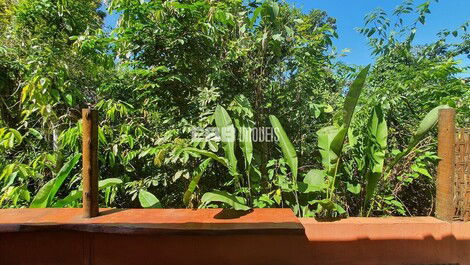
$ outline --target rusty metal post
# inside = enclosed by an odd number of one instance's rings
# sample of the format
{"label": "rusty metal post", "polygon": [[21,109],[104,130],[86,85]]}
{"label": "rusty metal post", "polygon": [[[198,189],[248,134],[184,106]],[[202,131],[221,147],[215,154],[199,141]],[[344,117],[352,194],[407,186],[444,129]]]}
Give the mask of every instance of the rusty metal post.
{"label": "rusty metal post", "polygon": [[436,217],[443,220],[452,221],[455,215],[454,194],[454,179],[455,157],[455,110],[451,108],[439,110],[438,133],[438,155],[440,159],[437,171],[436,188]]}
{"label": "rusty metal post", "polygon": [[82,147],[83,169],[82,173],[83,181],[83,218],[91,218],[99,215],[98,200],[98,173],[99,175],[98,166],[98,113],[96,110],[88,109],[82,109],[82,133],[83,143]]}

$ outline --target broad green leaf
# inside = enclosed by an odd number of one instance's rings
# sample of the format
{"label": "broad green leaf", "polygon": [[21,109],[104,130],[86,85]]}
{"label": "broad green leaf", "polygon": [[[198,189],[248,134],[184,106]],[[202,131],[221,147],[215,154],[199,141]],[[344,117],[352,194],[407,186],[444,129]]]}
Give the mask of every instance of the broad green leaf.
{"label": "broad green leaf", "polygon": [[292,172],[294,182],[297,182],[298,160],[296,152],[293,146],[279,121],[274,115],[270,115],[269,117],[271,124],[273,127],[276,135],[279,141],[279,145],[283,154],[284,159],[289,166]]}
{"label": "broad green leaf", "polygon": [[217,156],[215,153],[208,151],[196,148],[190,147],[188,147],[183,149],[183,151],[184,151],[198,155],[201,155],[212,159],[220,163],[229,169],[228,162],[225,158]]}
{"label": "broad green leaf", "polygon": [[406,150],[398,154],[389,166],[387,171],[389,171],[404,157],[410,153],[413,149],[425,136],[438,122],[439,110],[448,108],[450,107],[446,105],[442,105],[433,109],[429,112],[426,115],[420,123],[409,144]]}
{"label": "broad green leaf", "polygon": [[367,133],[368,141],[367,149],[366,147],[367,152],[366,156],[370,167],[369,172],[366,173],[367,181],[365,202],[366,206],[370,200],[373,196],[376,190],[377,184],[383,172],[383,166],[385,158],[385,154],[387,147],[388,128],[382,110],[380,106],[376,106],[373,110],[368,122]]}
{"label": "broad green leaf", "polygon": [[16,140],[16,144],[20,144],[22,142],[23,138],[20,133],[17,130],[13,129],[8,130],[14,135],[14,139]]}
{"label": "broad green leaf", "polygon": [[415,133],[414,134],[412,142],[416,142],[416,143],[423,139],[426,134],[437,124],[439,115],[439,110],[448,108],[450,107],[446,105],[442,105],[433,109],[429,112],[426,115],[420,123]]}
{"label": "broad green leaf", "polygon": [[184,192],[183,202],[187,207],[189,203],[192,195],[200,180],[203,174],[207,168],[210,164],[212,160],[213,159],[209,158],[205,160],[198,166],[198,167],[193,174],[193,177],[185,193]]}
{"label": "broad green leaf", "polygon": [[[63,207],[69,205],[74,202],[79,200],[82,198],[82,194],[83,192],[81,187],[79,190],[74,190],[69,193],[66,197],[54,203],[54,207]],[[100,180],[98,183],[98,190],[100,191],[109,187],[111,187],[119,185],[123,183],[121,179],[115,178],[107,178],[109,179]]]}
{"label": "broad green leaf", "polygon": [[251,134],[253,129],[253,122],[250,120],[253,116],[253,111],[249,101],[245,96],[241,95],[237,95],[234,100],[231,104],[230,110],[237,114],[234,120],[235,125],[238,131],[238,138],[239,144],[244,156],[245,162],[245,169],[249,168],[251,164],[253,157],[253,146]]}
{"label": "broad green leaf", "polygon": [[349,89],[344,103],[343,114],[343,122],[345,128],[349,128],[354,112],[356,106],[363,89],[369,71],[370,65],[369,65],[362,69],[354,81]]}
{"label": "broad green leaf", "polygon": [[339,158],[340,157],[343,149],[344,142],[350,126],[354,112],[366,80],[369,71],[370,65],[368,65],[361,71],[353,82],[351,86],[348,91],[345,101],[343,109],[343,124],[341,128],[332,143],[331,148]]}
{"label": "broad green leaf", "polygon": [[323,187],[307,184],[309,183],[301,182],[297,182],[297,186],[298,192],[299,192],[303,194],[314,192],[324,192],[327,187],[325,184]]}
{"label": "broad green leaf", "polygon": [[354,185],[354,184],[348,182],[346,183],[347,185],[347,190],[352,193],[355,194],[359,194],[361,190],[361,185],[359,184]]}
{"label": "broad green leaf", "polygon": [[43,186],[36,195],[32,202],[30,206],[32,208],[42,208],[47,207],[50,205],[56,194],[62,185],[64,181],[70,173],[73,168],[79,160],[81,156],[80,154],[76,154],[73,158],[66,163],[64,165],[61,169],[56,177],[52,179]]}
{"label": "broad green leaf", "polygon": [[40,132],[32,128],[30,128],[28,129],[29,133],[30,133],[34,136],[40,140],[44,139],[43,138],[43,137]]}
{"label": "broad green leaf", "polygon": [[100,126],[98,129],[98,135],[99,143],[106,145],[107,143],[107,141],[103,130]]}
{"label": "broad green leaf", "polygon": [[34,198],[30,205],[30,208],[45,208],[48,206],[49,196],[52,189],[56,180],[56,178],[54,178],[50,180],[42,187],[40,189]]}
{"label": "broad green leaf", "polygon": [[100,180],[98,183],[98,190],[106,189],[106,188],[119,185],[123,183],[123,181],[121,179],[117,178],[107,178],[109,179]]}
{"label": "broad green leaf", "polygon": [[237,166],[237,160],[235,154],[235,129],[232,121],[228,113],[223,107],[219,105],[216,108],[214,115],[216,126],[217,126],[222,143],[222,148],[224,149],[225,157],[228,162],[228,166],[230,174],[235,177],[238,177]]}
{"label": "broad green leaf", "polygon": [[273,23],[276,19],[279,13],[279,7],[278,3],[274,2],[275,1],[270,1],[268,6],[267,9],[271,20]]}
{"label": "broad green leaf", "polygon": [[301,193],[305,193],[314,192],[324,191],[327,187],[325,180],[326,172],[322,170],[314,169],[308,172],[303,181],[304,182],[298,182],[298,188]]}
{"label": "broad green leaf", "polygon": [[325,178],[326,174],[325,171],[316,169],[313,169],[308,172],[303,181],[303,182],[308,184],[311,185],[321,187],[325,185]]}
{"label": "broad green leaf", "polygon": [[327,173],[331,173],[334,169],[334,165],[338,159],[338,155],[332,150],[332,144],[334,140],[337,136],[340,131],[336,127],[332,126],[327,126],[317,131],[319,151],[322,159],[322,164]]}
{"label": "broad green leaf", "polygon": [[253,157],[253,147],[251,135],[252,131],[252,128],[247,124],[236,120],[236,125],[238,132],[240,149],[242,150],[245,160],[245,168],[248,168],[251,164]]}
{"label": "broad green leaf", "polygon": [[253,26],[261,13],[262,13],[263,9],[263,6],[261,6],[257,7],[253,12],[253,15],[249,22],[250,22],[249,24],[250,28],[253,27]]}
{"label": "broad green leaf", "polygon": [[52,200],[53,200],[56,194],[64,182],[66,178],[70,175],[70,173],[72,170],[76,165],[80,159],[81,155],[82,154],[76,154],[67,162],[66,162],[60,170],[57,176],[53,186],[50,192],[48,205]]}
{"label": "broad green leaf", "polygon": [[251,208],[246,205],[246,202],[244,198],[233,195],[225,191],[220,191],[216,190],[214,191],[205,193],[201,199],[201,202],[205,205],[206,205],[212,202],[221,202],[226,204],[232,207],[233,209],[238,210],[250,210]]}
{"label": "broad green leaf", "polygon": [[344,208],[340,205],[336,203],[334,203],[334,209],[340,214],[345,214],[346,212]]}
{"label": "broad green leaf", "polygon": [[159,200],[151,193],[145,190],[140,190],[139,192],[139,196],[138,196],[140,203],[143,208],[161,208],[161,204]]}
{"label": "broad green leaf", "polygon": [[20,197],[21,195],[22,199],[28,202],[31,200],[31,195],[29,191],[28,192],[27,188],[23,187],[25,188],[22,188],[20,192]]}

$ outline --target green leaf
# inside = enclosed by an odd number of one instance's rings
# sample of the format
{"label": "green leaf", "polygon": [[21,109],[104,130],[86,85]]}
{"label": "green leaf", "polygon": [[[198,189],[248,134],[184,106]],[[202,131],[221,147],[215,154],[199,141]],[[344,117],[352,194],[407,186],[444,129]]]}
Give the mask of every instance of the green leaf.
{"label": "green leaf", "polygon": [[346,183],[347,185],[347,190],[352,193],[355,194],[359,194],[361,190],[361,185],[359,184],[354,185],[354,184],[348,182]]}
{"label": "green leaf", "polygon": [[351,122],[353,114],[363,88],[369,71],[370,65],[369,65],[362,69],[356,78],[353,82],[349,90],[345,100],[343,111],[343,122],[346,126],[344,127],[348,128]]}
{"label": "green leaf", "polygon": [[214,115],[216,126],[217,126],[222,143],[222,148],[224,149],[225,157],[228,162],[228,166],[230,174],[235,177],[238,177],[237,166],[237,160],[235,154],[235,129],[232,121],[228,113],[223,107],[219,105],[216,108]]}
{"label": "green leaf", "polygon": [[107,141],[103,130],[100,126],[98,129],[98,135],[99,143],[106,145],[107,143]]}
{"label": "green leaf", "polygon": [[32,128],[30,128],[28,129],[29,133],[30,133],[38,139],[41,140],[43,139],[43,137],[40,132]]}
{"label": "green leaf", "polygon": [[14,135],[14,139],[16,140],[16,144],[21,144],[21,143],[23,139],[23,138],[20,133],[17,130],[13,129],[8,130]]}
{"label": "green leaf", "polygon": [[269,117],[271,124],[273,127],[276,135],[279,141],[279,145],[283,154],[285,160],[289,166],[292,172],[294,182],[296,183],[297,181],[298,164],[298,160],[296,152],[293,146],[279,121],[274,115],[270,115]]}
{"label": "green leaf", "polygon": [[350,87],[346,97],[343,109],[343,124],[341,128],[332,143],[331,148],[339,158],[340,157],[343,149],[344,142],[350,126],[354,112],[366,80],[369,71],[370,65],[369,65],[362,69]]}
{"label": "green leaf", "polygon": [[43,186],[36,195],[33,200],[30,206],[32,208],[44,208],[50,206],[53,199],[65,180],[68,176],[73,168],[79,160],[82,154],[77,154],[69,160],[61,169],[56,177],[52,179]]}
{"label": "green leaf", "polygon": [[139,193],[139,199],[140,203],[143,208],[161,208],[161,204],[159,200],[151,193],[145,190],[140,190]]}
{"label": "green leaf", "polygon": [[264,7],[260,6],[258,7],[253,11],[253,15],[251,19],[250,20],[249,26],[250,28],[253,27],[253,26],[261,13],[263,9],[263,8]]}
{"label": "green leaf", "polygon": [[188,152],[192,154],[201,155],[206,157],[211,158],[216,161],[220,163],[229,169],[228,162],[225,158],[217,156],[215,153],[208,151],[196,148],[191,147],[187,147],[182,149],[183,151]]}
{"label": "green leaf", "polygon": [[346,212],[343,207],[336,203],[334,203],[334,209],[340,214],[345,214]]}
{"label": "green leaf", "polygon": [[378,182],[383,172],[383,166],[385,158],[385,154],[387,147],[388,128],[381,108],[380,106],[376,106],[373,110],[368,122],[367,133],[368,139],[367,152],[366,157],[367,157],[370,168],[366,175],[367,179],[366,194],[365,200],[366,206],[370,200],[373,196],[376,190]]}
{"label": "green leaf", "polygon": [[437,123],[438,122],[439,110],[448,108],[450,107],[446,105],[442,105],[433,109],[429,112],[426,115],[420,123],[413,137],[413,141],[411,142],[416,142],[416,143],[423,139],[424,137]]}
{"label": "green leaf", "polygon": [[198,167],[193,174],[193,177],[185,193],[184,194],[183,201],[186,206],[188,206],[192,195],[200,180],[200,179],[207,168],[210,164],[212,160],[213,159],[209,158],[205,160],[198,166]]}
{"label": "green leaf", "polygon": [[253,146],[251,137],[252,129],[250,126],[249,128],[247,124],[237,122],[237,126],[239,137],[240,149],[242,150],[245,160],[246,164],[246,168],[248,168],[252,161],[253,157]]}
{"label": "green leaf", "polygon": [[67,162],[66,162],[60,170],[57,176],[53,186],[50,192],[48,205],[51,201],[52,201],[65,180],[70,174],[70,173],[75,166],[78,162],[80,160],[81,154],[76,154]]}
{"label": "green leaf", "polygon": [[220,191],[216,190],[214,191],[205,193],[201,199],[201,202],[205,205],[206,205],[212,202],[221,202],[226,204],[232,207],[233,209],[238,210],[242,210],[244,211],[252,209],[246,205],[246,202],[244,198],[233,195],[225,191]]}
{"label": "green leaf", "polygon": [[[54,203],[54,207],[63,207],[71,204],[76,201],[80,200],[82,198],[82,194],[83,192],[81,188],[78,190],[74,190],[69,193],[66,197]],[[109,179],[100,180],[98,183],[98,190],[100,191],[109,187],[111,187],[119,185],[123,183],[121,179],[115,178],[107,178]]]}
{"label": "green leaf", "polygon": [[73,104],[73,98],[71,94],[66,94],[65,97],[65,102],[70,106],[74,105]]}
{"label": "green leaf", "polygon": [[331,173],[334,169],[334,165],[338,159],[338,155],[334,152],[331,145],[336,137],[337,140],[337,136],[340,131],[339,129],[333,126],[327,126],[317,131],[318,139],[318,144],[319,150],[322,160],[322,164],[327,173]]}
{"label": "green leaf", "polygon": [[117,178],[107,178],[109,179],[100,180],[98,183],[98,190],[106,189],[106,188],[119,185],[123,183],[123,181],[121,179]]}
{"label": "green leaf", "polygon": [[279,6],[277,2],[275,2],[271,1],[270,3],[269,1],[269,6],[267,8],[271,21],[274,22],[276,19],[279,13]]}
{"label": "green leaf", "polygon": [[315,186],[319,187],[323,187],[325,184],[325,175],[326,175],[325,171],[316,169],[313,169],[308,172],[303,181],[304,183]]}
{"label": "green leaf", "polygon": [[439,110],[448,108],[450,107],[446,105],[442,105],[433,109],[429,112],[426,115],[420,123],[409,144],[406,150],[398,154],[389,166],[387,171],[389,171],[404,157],[410,153],[413,149],[425,136],[438,122]]}
{"label": "green leaf", "polygon": [[52,189],[56,180],[56,178],[54,178],[50,180],[43,186],[42,186],[34,198],[30,205],[30,208],[46,208],[48,205],[49,196]]}
{"label": "green leaf", "polygon": [[316,192],[324,191],[327,187],[327,185],[325,181],[326,172],[322,170],[314,169],[310,171],[309,171],[302,182],[297,182],[299,192],[303,193]]}
{"label": "green leaf", "polygon": [[426,168],[415,165],[412,165],[411,169],[415,172],[419,173],[428,177],[431,179],[432,179],[432,177],[428,170]]}

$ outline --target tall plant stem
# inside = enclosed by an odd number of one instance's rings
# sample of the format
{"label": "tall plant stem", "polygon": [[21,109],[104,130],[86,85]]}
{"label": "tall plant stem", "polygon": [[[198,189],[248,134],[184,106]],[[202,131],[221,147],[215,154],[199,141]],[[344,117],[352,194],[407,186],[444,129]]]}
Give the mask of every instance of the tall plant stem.
{"label": "tall plant stem", "polygon": [[328,195],[328,199],[331,200],[333,196],[333,191],[334,193],[336,179],[339,166],[340,162],[341,156],[339,156],[337,161],[335,165],[334,175],[333,176],[333,180],[331,184],[330,190]]}

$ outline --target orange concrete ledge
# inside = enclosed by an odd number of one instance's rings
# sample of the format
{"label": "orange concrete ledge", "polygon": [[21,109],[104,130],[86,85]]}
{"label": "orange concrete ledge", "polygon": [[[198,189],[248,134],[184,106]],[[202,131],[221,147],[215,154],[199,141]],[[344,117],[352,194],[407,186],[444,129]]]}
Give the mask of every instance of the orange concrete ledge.
{"label": "orange concrete ledge", "polygon": [[470,264],[470,223],[456,222],[445,222],[432,217],[386,217],[382,218],[349,218],[334,222],[318,222],[313,219],[304,218],[300,219],[305,228],[305,232],[309,242],[309,251],[323,257],[329,256],[318,263],[313,262],[309,264],[393,264],[442,265],[446,264],[455,265],[465,265]]}
{"label": "orange concrete ledge", "polygon": [[442,221],[433,217],[392,217],[374,218],[353,217],[332,222],[319,222],[311,218],[301,218],[300,221],[304,225],[309,241],[332,241],[336,242],[340,241],[369,240],[423,240],[427,238],[431,238],[435,240],[441,240],[448,237],[454,237],[459,240],[470,240],[470,222],[450,222]]}
{"label": "orange concrete ledge", "polygon": [[0,232],[49,231],[76,231],[100,233],[109,233],[132,234],[140,233],[169,234],[202,234],[259,233],[304,234],[304,228],[290,209],[256,209],[252,211],[236,211],[225,209],[201,209],[197,210],[183,209],[100,209],[100,216],[92,218],[82,218],[82,209],[74,208],[48,208],[46,209],[12,209],[0,210]]}
{"label": "orange concrete ledge", "polygon": [[219,209],[191,210],[157,209],[103,210],[100,217],[89,219],[81,219],[81,209],[17,209],[13,210],[0,210],[0,264],[114,264],[167,264],[171,265],[192,264],[254,264],[286,265],[329,264],[351,265],[404,264],[428,265],[454,264],[465,265],[470,263],[470,223],[446,222],[430,217],[349,218],[333,222],[320,222],[307,218],[298,219],[287,209],[257,209],[250,213],[237,213]]}

